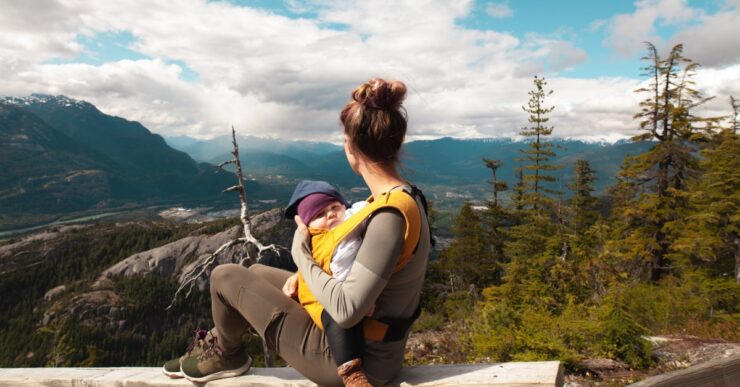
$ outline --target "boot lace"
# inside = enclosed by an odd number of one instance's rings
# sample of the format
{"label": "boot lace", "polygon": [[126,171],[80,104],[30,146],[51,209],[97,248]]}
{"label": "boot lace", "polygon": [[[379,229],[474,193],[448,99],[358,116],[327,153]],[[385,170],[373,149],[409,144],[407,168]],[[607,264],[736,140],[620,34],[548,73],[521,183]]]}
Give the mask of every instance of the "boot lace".
{"label": "boot lace", "polygon": [[186,350],[188,356],[198,345],[198,347],[202,347],[205,340],[209,332],[199,327],[194,331],[193,337],[191,341]]}
{"label": "boot lace", "polygon": [[223,351],[218,343],[218,337],[212,335],[210,340],[207,340],[207,349],[201,354],[200,359],[202,360],[206,360],[214,356],[223,356]]}

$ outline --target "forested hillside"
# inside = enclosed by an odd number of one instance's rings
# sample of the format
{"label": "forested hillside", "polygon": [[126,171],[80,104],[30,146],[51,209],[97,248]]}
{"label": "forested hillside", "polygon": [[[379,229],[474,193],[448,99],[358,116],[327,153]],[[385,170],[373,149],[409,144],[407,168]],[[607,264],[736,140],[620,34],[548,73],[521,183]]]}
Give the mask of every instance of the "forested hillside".
{"label": "forested hillside", "polygon": [[[184,350],[193,331],[198,327],[208,327],[212,324],[210,316],[210,298],[206,287],[195,288],[189,297],[179,296],[168,310],[180,283],[180,270],[210,251],[214,236],[237,233],[242,229],[238,218],[197,224],[180,224],[166,221],[63,226],[0,244],[0,290],[5,296],[0,303],[4,312],[0,317],[0,323],[4,328],[0,333],[0,365],[4,367],[47,366],[118,366],[131,365],[152,366],[179,355]],[[263,240],[285,245],[291,230],[287,221],[277,221],[273,213],[282,214],[279,210],[252,217],[257,236]],[[106,274],[106,269],[119,268],[126,258],[152,250],[157,262],[144,263],[148,270],[136,267],[115,275]],[[245,338],[255,353],[261,353],[261,343],[251,331]],[[229,249],[227,256],[236,254]]]}
{"label": "forested hillside", "polygon": [[[697,65],[683,56],[680,44],[662,58],[651,44],[645,70],[652,81],[637,92],[644,98],[635,117],[643,132],[634,141],[651,141],[652,146],[645,152],[625,159],[615,183],[601,199],[593,196],[595,171],[587,159],[564,167],[573,169],[573,178],[565,182],[569,200],[553,187],[557,151],[547,139],[558,127],[549,118],[548,98],[552,93],[544,79],[536,77],[526,109],[530,124],[520,132],[532,140],[521,149],[524,165],[513,184],[495,180],[497,160],[484,162],[494,175],[490,202],[484,210],[464,204],[453,226],[454,241],[430,267],[421,326],[451,331],[448,358],[497,361],[561,359],[570,370],[577,370],[584,358],[616,359],[635,369],[650,367],[656,361],[643,335],[673,334],[731,341],[740,340],[740,258],[738,233],[740,193],[740,145],[737,134],[738,101],[731,99],[726,117],[701,117],[696,111],[709,98],[700,94],[691,78]],[[504,190],[512,191],[513,202],[504,206],[496,197]]]}

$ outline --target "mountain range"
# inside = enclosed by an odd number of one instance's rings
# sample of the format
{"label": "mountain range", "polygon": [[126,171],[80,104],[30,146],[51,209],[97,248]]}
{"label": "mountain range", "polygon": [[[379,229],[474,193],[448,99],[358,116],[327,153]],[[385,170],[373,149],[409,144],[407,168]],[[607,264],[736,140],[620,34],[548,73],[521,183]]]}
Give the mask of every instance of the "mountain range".
{"label": "mountain range", "polygon": [[[231,158],[231,136],[226,135],[207,140],[198,140],[184,136],[165,138],[152,132],[139,123],[103,113],[90,103],[66,97],[35,94],[28,97],[0,97],[0,230],[47,222],[66,214],[84,214],[159,204],[190,203],[194,205],[209,205],[218,200],[228,200],[220,192],[235,182],[232,174],[214,174],[216,164]],[[363,182],[348,166],[341,146],[327,142],[295,141],[239,135],[240,154],[251,200],[267,199],[276,206],[286,201],[295,182],[300,179],[324,179],[351,193],[351,199],[358,199],[368,193],[350,188],[365,186]],[[423,188],[439,192],[435,199],[446,200],[445,191],[465,190],[465,198],[482,199],[492,175],[480,158],[498,159],[504,161],[497,178],[515,185],[515,169],[527,143],[506,139],[467,139],[441,138],[436,140],[410,141],[403,146],[401,161],[404,176]],[[652,144],[623,141],[615,143],[590,143],[574,140],[553,139],[557,156],[554,162],[564,167],[552,173],[562,182],[556,187],[563,190],[572,173],[572,166],[576,159],[587,159],[597,173],[596,192],[601,192],[612,183],[624,156],[645,152]]]}
{"label": "mountain range", "polygon": [[[419,185],[461,186],[483,184],[492,179],[491,171],[485,168],[482,158],[503,160],[503,165],[497,172],[497,179],[508,181],[510,186],[515,185],[515,172],[523,155],[520,150],[528,147],[527,143],[508,139],[459,139],[447,137],[433,140],[413,141],[405,144],[401,155],[401,165],[405,176]],[[280,175],[289,179],[309,178],[326,180],[343,187],[355,187],[364,183],[349,169],[341,146],[329,143],[268,139],[249,136],[237,136],[243,166],[248,173],[258,179],[274,175]],[[642,153],[650,147],[651,143],[636,143],[624,140],[613,143],[597,143],[575,140],[551,139],[557,156],[552,162],[563,167],[551,173],[562,182],[567,182],[572,178],[574,162],[579,159],[586,159],[597,173],[596,192],[602,192],[608,186],[615,183],[615,177],[625,156]],[[181,136],[175,139],[166,138],[167,142],[175,148],[187,153],[199,161],[214,163],[226,160],[229,155],[223,151],[231,142],[231,136],[223,136],[201,141]]]}
{"label": "mountain range", "polygon": [[[33,95],[26,98],[8,97],[0,100],[0,213],[0,226],[14,226],[48,220],[55,215],[94,210],[107,210],[153,203],[200,199],[217,196],[222,189],[234,184],[233,174],[213,174],[214,166],[197,162],[185,153],[169,147],[160,135],[154,134],[137,122],[104,114],[91,104],[61,96]],[[254,188],[257,183],[249,182]]]}

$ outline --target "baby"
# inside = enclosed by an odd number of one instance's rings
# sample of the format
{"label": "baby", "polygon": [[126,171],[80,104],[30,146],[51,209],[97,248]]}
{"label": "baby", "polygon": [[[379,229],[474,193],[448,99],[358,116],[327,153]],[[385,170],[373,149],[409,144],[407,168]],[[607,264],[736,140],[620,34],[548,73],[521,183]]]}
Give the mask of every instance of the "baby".
{"label": "baby", "polygon": [[[347,219],[369,204],[364,201],[357,202],[348,209],[349,204],[334,187],[324,181],[309,181],[305,180],[298,184],[291,198],[291,202],[286,210],[286,218],[297,214],[303,223],[313,229],[332,229],[343,223]],[[321,314],[321,321],[327,336],[328,345],[337,363],[339,376],[341,376],[345,385],[369,385],[361,364],[364,342],[363,326],[362,321],[349,329],[342,329],[325,310]],[[362,237],[365,227],[364,222],[349,233],[338,245],[332,256],[330,267],[332,276],[339,281],[345,280],[353,264],[362,241]],[[289,280],[283,290],[288,296],[293,297],[296,293],[295,281]]]}

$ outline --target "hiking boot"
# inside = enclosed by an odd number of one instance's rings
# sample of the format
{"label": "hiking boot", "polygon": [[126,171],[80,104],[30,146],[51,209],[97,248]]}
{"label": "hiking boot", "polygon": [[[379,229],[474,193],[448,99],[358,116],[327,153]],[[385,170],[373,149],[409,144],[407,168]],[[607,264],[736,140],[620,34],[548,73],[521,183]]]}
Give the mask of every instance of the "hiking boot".
{"label": "hiking boot", "polygon": [[181,363],[181,371],[185,378],[196,383],[203,383],[214,380],[223,378],[234,377],[241,375],[248,371],[251,365],[252,359],[242,348],[233,353],[225,353],[218,343],[218,337],[213,337],[209,342],[204,352],[199,355],[186,357]]}
{"label": "hiking boot", "polygon": [[367,378],[360,359],[353,359],[339,366],[337,370],[339,375],[342,379],[343,384],[348,387],[372,387]]}
{"label": "hiking boot", "polygon": [[187,356],[197,356],[203,353],[208,342],[213,337],[209,331],[198,328],[194,332],[192,339],[186,350],[185,354],[178,358],[167,361],[162,368],[163,374],[171,378],[182,378],[184,377],[181,371],[181,363]]}

